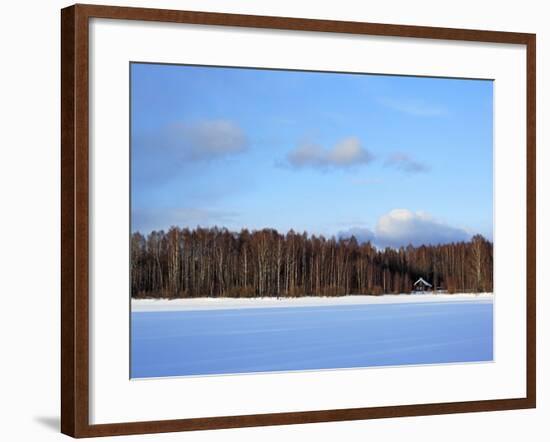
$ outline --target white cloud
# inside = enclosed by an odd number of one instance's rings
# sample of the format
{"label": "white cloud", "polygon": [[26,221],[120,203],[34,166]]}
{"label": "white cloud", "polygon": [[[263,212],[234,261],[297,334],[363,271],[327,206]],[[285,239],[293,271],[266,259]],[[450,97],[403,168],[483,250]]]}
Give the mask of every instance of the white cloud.
{"label": "white cloud", "polygon": [[395,152],[389,156],[386,160],[384,164],[388,167],[393,167],[404,172],[413,173],[417,173],[426,172],[430,170],[429,166],[414,159],[410,155],[400,152]]}
{"label": "white cloud", "polygon": [[445,244],[453,242],[468,241],[473,234],[464,229],[455,227],[438,220],[428,213],[420,211],[414,212],[407,209],[395,209],[379,217],[374,230],[364,227],[355,226],[338,233],[338,238],[349,238],[353,235],[361,243],[370,242],[381,248],[389,246],[396,248],[412,244],[413,246]]}
{"label": "white cloud", "polygon": [[322,169],[330,167],[341,168],[347,168],[355,165],[366,164],[372,161],[373,155],[362,146],[360,140],[355,137],[349,137],[342,140],[331,148],[327,149],[314,144],[302,144],[292,151],[287,156],[287,162],[292,166],[298,168],[307,167],[320,168]]}
{"label": "white cloud", "polygon": [[469,240],[471,236],[466,230],[449,225],[436,219],[431,215],[425,212],[415,212],[405,209],[395,209],[380,217],[377,223],[375,230],[376,243],[381,246],[389,246],[394,247],[405,246],[409,244],[416,246],[424,244],[441,244],[453,242]]}
{"label": "white cloud", "polygon": [[447,110],[443,108],[424,102],[426,101],[415,99],[401,99],[383,98],[378,100],[382,105],[393,110],[413,116],[422,117],[433,117],[442,116],[447,114]]}

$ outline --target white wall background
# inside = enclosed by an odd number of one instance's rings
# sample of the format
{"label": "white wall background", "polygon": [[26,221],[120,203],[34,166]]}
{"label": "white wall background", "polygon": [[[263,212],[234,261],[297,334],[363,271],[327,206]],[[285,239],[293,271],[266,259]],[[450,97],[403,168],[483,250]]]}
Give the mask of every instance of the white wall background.
{"label": "white wall background", "polygon": [[[0,297],[0,331],[2,356],[0,362],[0,435],[3,440],[53,441],[65,438],[59,431],[59,205],[59,140],[60,26],[59,9],[71,3],[56,0],[42,1],[28,0],[3,4],[0,22],[2,65],[0,69],[0,153]],[[240,0],[147,0],[90,2],[91,3],[273,15],[526,32],[537,32],[538,61],[538,272],[538,409],[530,410],[321,424],[123,437],[111,440],[217,441],[340,440],[352,441],[379,440],[465,441],[489,439],[501,442],[523,440],[546,441],[550,433],[550,383],[545,373],[550,372],[550,350],[547,343],[550,336],[550,303],[546,297],[550,287],[550,280],[545,277],[550,236],[544,226],[550,224],[550,200],[544,196],[550,180],[545,172],[550,166],[550,154],[547,149],[550,133],[545,124],[550,118],[550,92],[546,78],[550,78],[550,15],[545,2],[533,0],[519,2],[466,0],[451,2],[431,0],[390,0],[371,2],[344,0],[326,2],[301,0],[271,0],[259,2]]]}

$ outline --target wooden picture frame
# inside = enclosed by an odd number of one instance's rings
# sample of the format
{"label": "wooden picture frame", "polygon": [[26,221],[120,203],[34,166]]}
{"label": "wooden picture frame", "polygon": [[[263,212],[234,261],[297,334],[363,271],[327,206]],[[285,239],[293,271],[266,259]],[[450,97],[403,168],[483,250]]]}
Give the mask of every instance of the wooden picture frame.
{"label": "wooden picture frame", "polygon": [[[61,432],[74,437],[85,437],[292,424],[486,411],[534,408],[536,403],[536,232],[535,119],[536,39],[534,34],[351,22],[184,11],[88,5],[75,5],[61,10],[61,146],[62,150],[61,159],[61,279]],[[88,296],[89,278],[89,158],[89,21],[91,17],[121,20],[134,20],[301,31],[355,34],[445,40],[518,44],[526,46],[527,60],[526,67],[527,187],[527,241],[526,368],[526,396],[506,399],[361,408],[213,417],[91,425],[88,418],[90,377],[89,372],[89,301]]]}

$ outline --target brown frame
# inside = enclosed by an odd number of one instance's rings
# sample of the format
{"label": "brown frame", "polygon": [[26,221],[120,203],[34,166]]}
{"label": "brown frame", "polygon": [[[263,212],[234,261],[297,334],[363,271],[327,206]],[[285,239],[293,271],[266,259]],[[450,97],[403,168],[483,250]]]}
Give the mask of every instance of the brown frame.
{"label": "brown frame", "polygon": [[[61,322],[61,432],[74,437],[84,437],[151,433],[351,420],[532,408],[536,406],[536,179],[535,173],[536,113],[536,38],[535,34],[351,22],[200,12],[89,5],[75,5],[61,10]],[[527,50],[527,141],[527,359],[527,396],[522,398],[346,409],[215,417],[93,425],[89,425],[89,359],[88,272],[89,247],[88,242],[88,172],[88,135],[88,24],[91,17],[127,20],[134,20],[324,32],[517,44],[525,45]]]}

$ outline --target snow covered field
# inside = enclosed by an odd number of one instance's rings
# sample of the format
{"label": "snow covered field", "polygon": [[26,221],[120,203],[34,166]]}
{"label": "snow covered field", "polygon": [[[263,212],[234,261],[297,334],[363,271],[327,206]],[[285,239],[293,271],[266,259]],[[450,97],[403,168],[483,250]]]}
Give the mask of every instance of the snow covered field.
{"label": "snow covered field", "polygon": [[377,296],[355,295],[336,297],[319,297],[309,296],[294,298],[275,298],[271,297],[257,298],[202,298],[180,299],[132,299],[132,312],[159,311],[173,311],[196,310],[252,308],[277,307],[292,307],[352,305],[398,303],[448,302],[479,300],[488,300],[492,302],[493,294],[489,293],[476,294],[472,293],[454,294],[406,294]]}
{"label": "snow covered field", "polygon": [[491,361],[493,357],[493,296],[489,294],[478,295],[464,294],[460,295],[420,295],[352,296],[337,298],[319,298],[315,297],[279,300],[270,298],[256,299],[201,299],[170,301],[134,300],[132,304],[131,353],[131,374],[132,378],[240,373],[295,370],[310,370],[397,365]]}

